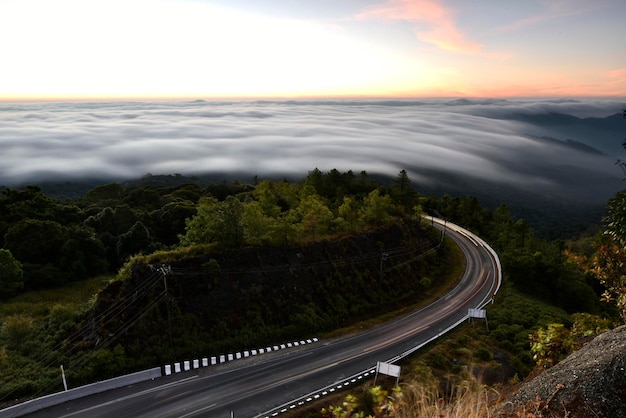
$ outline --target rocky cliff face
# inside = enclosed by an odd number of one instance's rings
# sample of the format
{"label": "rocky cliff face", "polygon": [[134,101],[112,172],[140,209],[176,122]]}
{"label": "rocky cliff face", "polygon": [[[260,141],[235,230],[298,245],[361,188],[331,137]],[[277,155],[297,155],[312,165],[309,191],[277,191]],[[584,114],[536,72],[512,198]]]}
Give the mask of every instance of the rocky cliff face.
{"label": "rocky cliff face", "polygon": [[600,417],[613,418],[626,417],[626,325],[599,335],[561,362],[521,385],[515,393],[502,401],[497,417],[520,417],[519,410],[527,411],[528,417],[557,417],[596,418]]}

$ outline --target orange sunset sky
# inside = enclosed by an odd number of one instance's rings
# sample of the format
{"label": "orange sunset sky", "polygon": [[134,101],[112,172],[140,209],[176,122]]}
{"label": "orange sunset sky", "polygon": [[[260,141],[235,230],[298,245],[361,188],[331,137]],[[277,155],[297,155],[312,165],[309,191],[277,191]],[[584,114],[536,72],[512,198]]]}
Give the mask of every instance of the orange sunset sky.
{"label": "orange sunset sky", "polygon": [[0,100],[108,98],[157,98],[390,97],[446,97],[450,96],[501,97],[626,96],[626,0],[317,0],[313,1],[257,0],[0,0]]}

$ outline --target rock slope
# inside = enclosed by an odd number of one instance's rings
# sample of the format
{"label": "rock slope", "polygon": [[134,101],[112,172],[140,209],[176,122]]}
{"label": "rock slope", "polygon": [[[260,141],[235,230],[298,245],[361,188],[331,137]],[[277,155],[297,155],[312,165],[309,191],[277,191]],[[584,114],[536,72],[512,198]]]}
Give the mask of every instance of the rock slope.
{"label": "rock slope", "polygon": [[501,403],[497,417],[518,417],[520,409],[526,411],[528,417],[557,417],[596,418],[600,417],[615,418],[626,417],[626,325],[599,335],[561,362],[521,385],[519,389]]}

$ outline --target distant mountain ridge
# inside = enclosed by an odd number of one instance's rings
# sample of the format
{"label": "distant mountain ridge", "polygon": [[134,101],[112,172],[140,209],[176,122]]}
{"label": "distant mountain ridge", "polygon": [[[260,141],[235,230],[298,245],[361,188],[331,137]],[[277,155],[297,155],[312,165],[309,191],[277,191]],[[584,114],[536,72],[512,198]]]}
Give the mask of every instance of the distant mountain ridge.
{"label": "distant mountain ridge", "polygon": [[[600,152],[607,155],[624,154],[622,143],[626,136],[626,121],[619,112],[606,117],[592,117],[582,118],[567,114],[553,112],[541,113],[515,113],[507,114],[506,118],[497,118],[517,121],[529,125],[529,135],[541,137],[550,137],[562,141],[572,141],[583,144]],[[544,132],[543,134],[537,132]]]}

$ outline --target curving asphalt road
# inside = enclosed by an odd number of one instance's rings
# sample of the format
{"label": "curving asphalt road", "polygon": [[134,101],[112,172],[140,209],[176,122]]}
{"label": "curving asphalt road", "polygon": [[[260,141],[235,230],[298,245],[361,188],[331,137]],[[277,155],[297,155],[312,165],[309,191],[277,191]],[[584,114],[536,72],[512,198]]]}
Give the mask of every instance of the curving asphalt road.
{"label": "curving asphalt road", "polygon": [[335,385],[374,367],[377,361],[395,361],[449,330],[467,318],[468,308],[482,308],[498,290],[501,277],[499,261],[494,251],[478,237],[455,225],[436,219],[427,219],[457,242],[466,257],[466,268],[457,286],[443,298],[420,310],[393,322],[351,337],[308,345],[225,364],[173,375],[91,396],[26,415],[32,418],[44,417],[137,418],[170,417],[259,417],[272,416],[281,410],[287,409],[294,399],[305,399],[308,394],[318,389]]}

